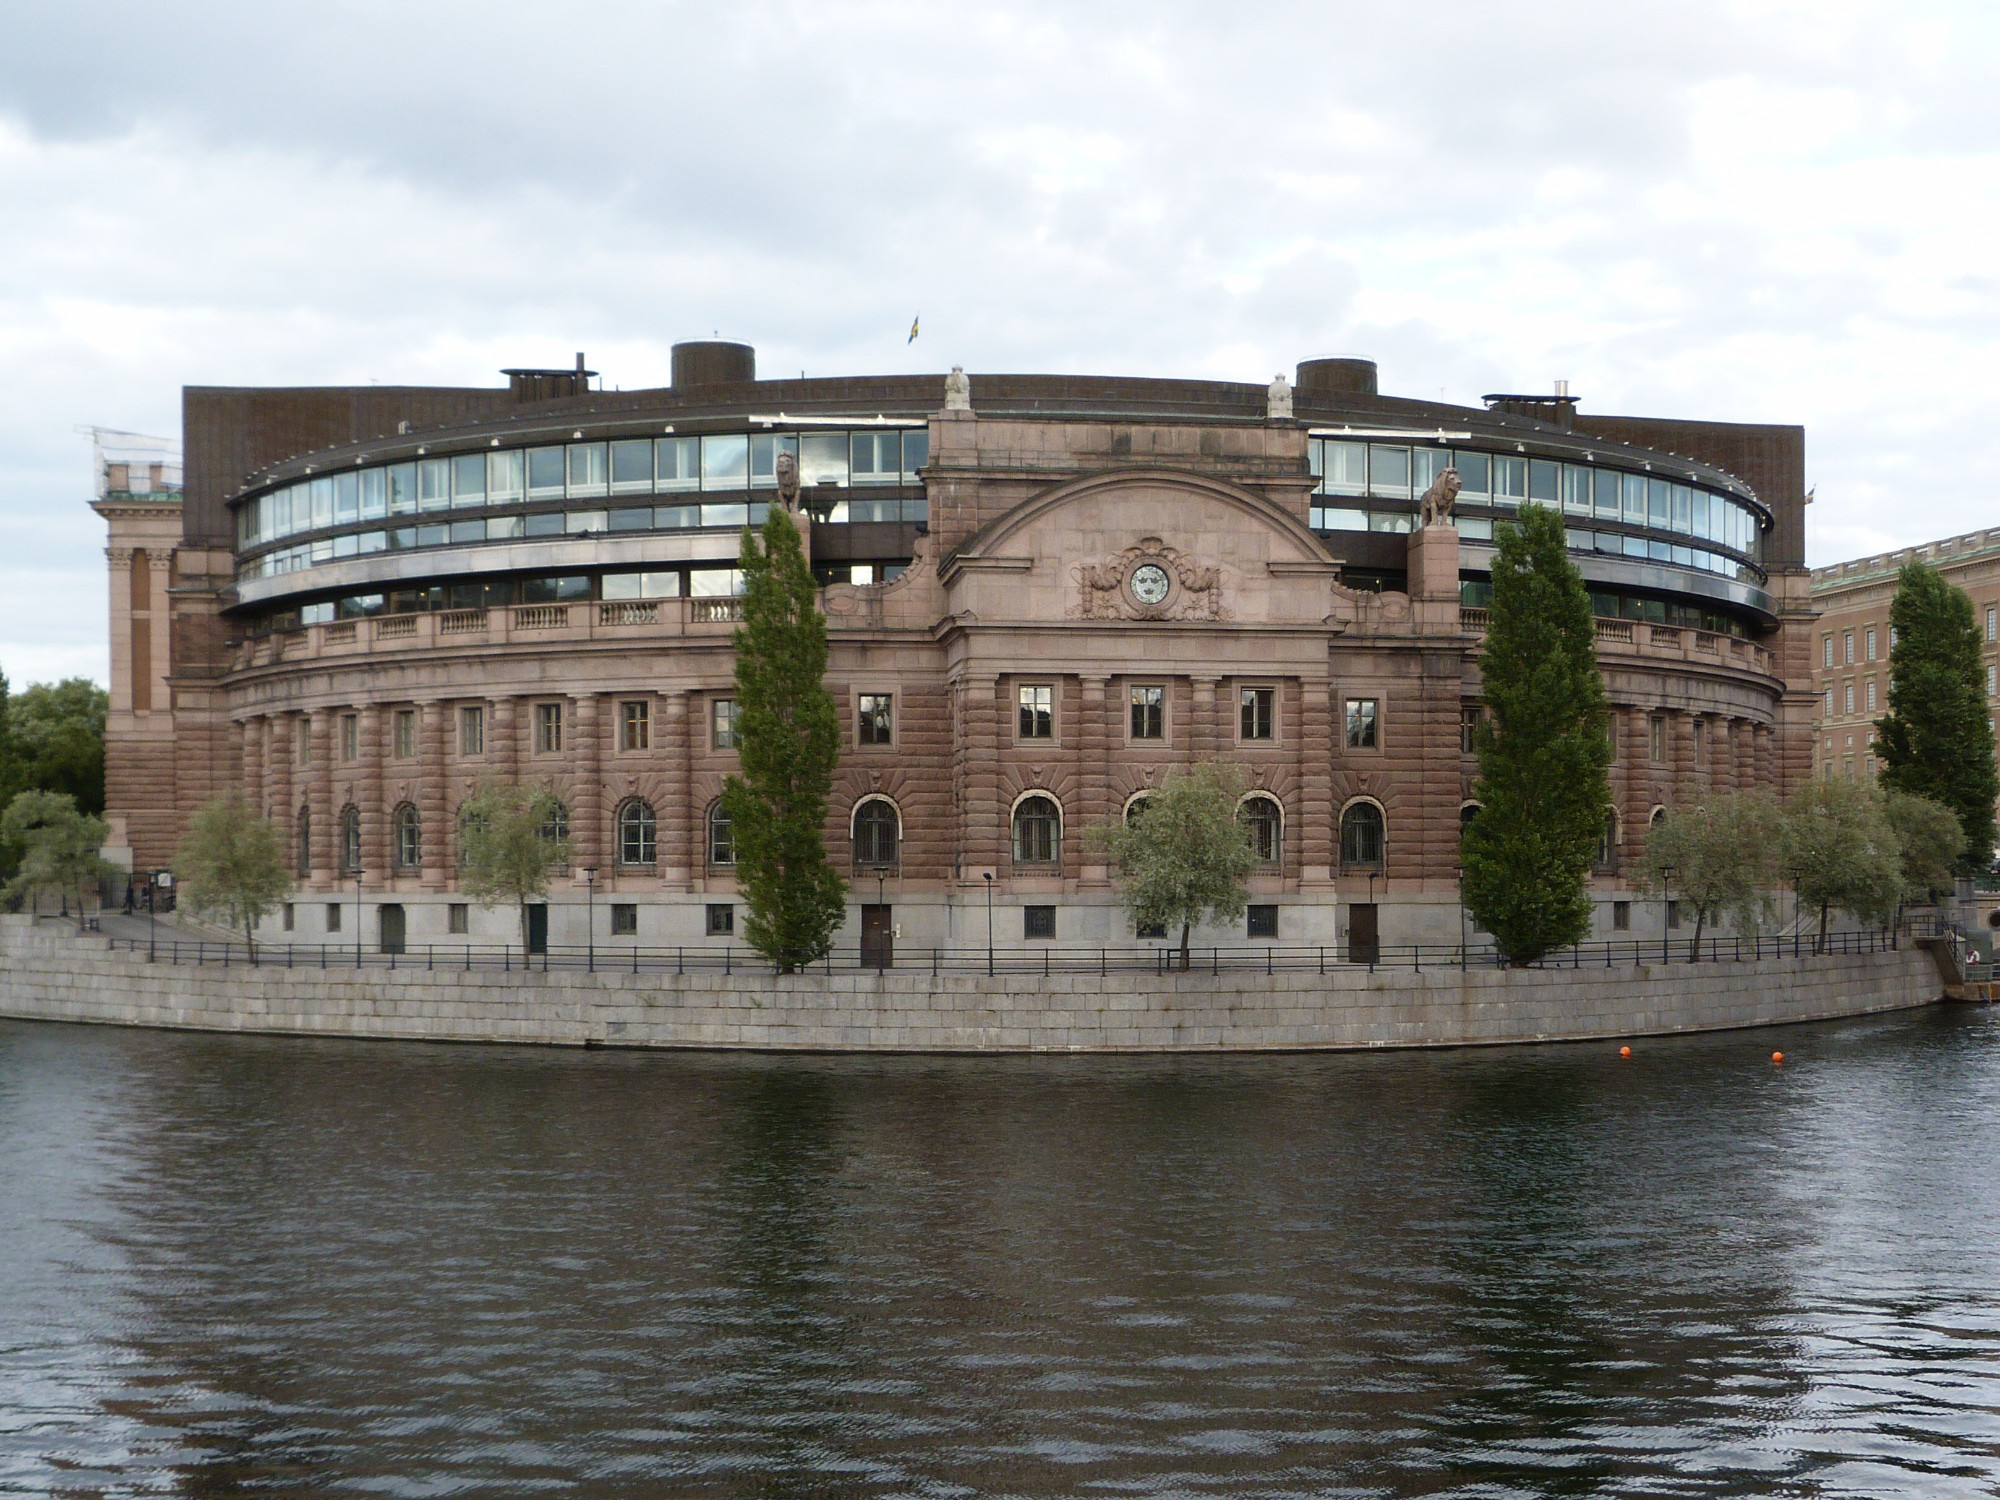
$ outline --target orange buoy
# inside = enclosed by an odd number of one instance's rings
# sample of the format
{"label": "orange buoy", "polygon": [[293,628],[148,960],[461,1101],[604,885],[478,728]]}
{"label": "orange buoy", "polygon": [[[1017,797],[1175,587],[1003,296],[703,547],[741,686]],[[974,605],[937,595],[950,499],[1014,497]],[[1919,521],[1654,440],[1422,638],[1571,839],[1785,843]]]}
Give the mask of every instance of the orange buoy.
{"label": "orange buoy", "polygon": [[1780,1051],[1774,1051],[1770,1060],[1775,1064],[1781,1064],[1784,1060],[1784,1054]]}
{"label": "orange buoy", "polygon": [[1629,1058],[1632,1054],[1631,1048],[1628,1044],[1620,1047],[1620,1056],[1624,1058]]}

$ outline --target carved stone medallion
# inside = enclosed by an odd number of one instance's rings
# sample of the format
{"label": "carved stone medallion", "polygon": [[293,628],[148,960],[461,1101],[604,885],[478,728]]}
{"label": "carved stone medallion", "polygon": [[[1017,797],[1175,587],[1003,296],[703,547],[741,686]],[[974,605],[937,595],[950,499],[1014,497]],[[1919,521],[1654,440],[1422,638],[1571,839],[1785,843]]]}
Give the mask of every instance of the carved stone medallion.
{"label": "carved stone medallion", "polygon": [[1220,620],[1228,617],[1222,597],[1220,568],[1197,561],[1156,537],[1146,537],[1135,546],[1098,561],[1079,564],[1076,570],[1078,589],[1077,601],[1067,612],[1072,619],[1157,619]]}

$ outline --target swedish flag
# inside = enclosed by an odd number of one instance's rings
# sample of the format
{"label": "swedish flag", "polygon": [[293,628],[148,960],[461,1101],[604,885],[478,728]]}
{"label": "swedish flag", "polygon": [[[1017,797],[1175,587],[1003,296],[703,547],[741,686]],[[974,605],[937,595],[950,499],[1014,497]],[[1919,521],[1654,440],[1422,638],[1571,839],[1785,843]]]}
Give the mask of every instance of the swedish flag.
{"label": "swedish flag", "polygon": [[913,343],[919,334],[920,316],[913,319],[906,343]]}

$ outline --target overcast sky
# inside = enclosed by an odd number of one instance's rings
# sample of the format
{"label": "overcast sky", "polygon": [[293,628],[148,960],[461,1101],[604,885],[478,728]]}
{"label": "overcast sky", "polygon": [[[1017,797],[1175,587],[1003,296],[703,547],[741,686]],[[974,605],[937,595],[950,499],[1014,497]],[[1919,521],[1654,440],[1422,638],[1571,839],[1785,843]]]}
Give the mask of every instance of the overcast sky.
{"label": "overcast sky", "polygon": [[1979,527],[1996,518],[1996,228],[2000,228],[2000,8],[1990,4],[1709,3],[1145,4],[431,4],[112,4],[8,0],[0,49],[0,479],[0,663],[15,683],[106,671],[102,525],[92,513],[86,423],[177,436],[182,384],[497,383],[499,366],[567,364],[581,348],[612,385],[665,384],[672,341],[717,332],[756,344],[762,372],[1085,371],[1264,381],[1314,354],[1359,353],[1378,360],[1385,392],[1461,400],[1568,379],[1588,410],[1806,425],[1814,564]]}

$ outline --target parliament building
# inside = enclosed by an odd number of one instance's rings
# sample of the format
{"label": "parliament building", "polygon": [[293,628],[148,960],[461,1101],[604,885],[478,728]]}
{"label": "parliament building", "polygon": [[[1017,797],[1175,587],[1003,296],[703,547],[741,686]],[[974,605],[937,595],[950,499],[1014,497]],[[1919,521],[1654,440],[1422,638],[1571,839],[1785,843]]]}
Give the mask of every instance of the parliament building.
{"label": "parliament building", "polygon": [[[1599,658],[1614,705],[1613,813],[1593,878],[1601,937],[1670,920],[1637,867],[1651,819],[1706,788],[1787,790],[1814,766],[1814,616],[1804,551],[1801,428],[1587,414],[1572,395],[1493,395],[1477,408],[1382,395],[1369,360],[1313,359],[1268,386],[1165,379],[983,374],[760,380],[746,345],[679,344],[668,388],[610,392],[586,368],[509,370],[505,387],[187,388],[182,486],[139,463],[101,463],[96,508],[109,524],[112,678],[107,795],[113,850],[141,883],[167,865],[194,809],[237,785],[285,831],[299,888],[265,935],[415,950],[427,943],[519,941],[517,916],[460,895],[458,808],[483,779],[534,781],[555,793],[572,853],[530,929],[554,944],[677,946],[742,944],[733,839],[718,796],[736,761],[731,632],[740,616],[740,539],[795,475],[808,554],[822,588],[844,742],[824,834],[851,891],[842,951],[985,947],[1084,948],[1145,943],[1117,902],[1116,874],[1086,832],[1123,816],[1174,768],[1219,757],[1247,773],[1243,818],[1261,861],[1245,919],[1198,942],[1335,946],[1459,942],[1458,840],[1474,805],[1478,664],[1495,524],[1529,501],[1559,508],[1596,609]],[[1425,525],[1421,498],[1448,467],[1460,482],[1449,516]]]}

